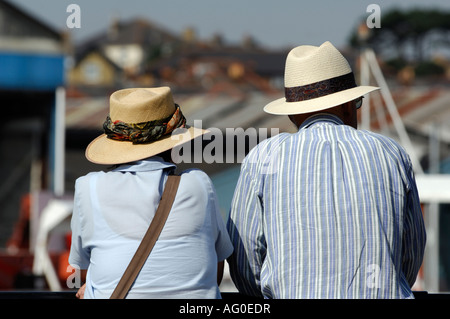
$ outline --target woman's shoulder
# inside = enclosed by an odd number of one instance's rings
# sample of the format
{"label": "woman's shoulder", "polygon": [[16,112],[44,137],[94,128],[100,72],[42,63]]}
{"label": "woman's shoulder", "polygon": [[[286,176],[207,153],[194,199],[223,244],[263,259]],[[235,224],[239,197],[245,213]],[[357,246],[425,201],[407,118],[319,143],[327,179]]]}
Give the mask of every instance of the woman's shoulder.
{"label": "woman's shoulder", "polygon": [[214,191],[214,187],[211,178],[202,170],[195,168],[185,170],[180,174],[181,178],[180,185],[184,186],[185,190],[187,188],[190,192],[194,192],[205,191],[209,192]]}
{"label": "woman's shoulder", "polygon": [[85,175],[78,177],[75,181],[75,188],[79,188],[88,186],[92,178],[95,178],[99,176],[100,175],[106,173],[103,171],[92,171],[94,172],[90,172]]}
{"label": "woman's shoulder", "polygon": [[90,172],[84,175],[77,178],[76,181],[77,182],[82,182],[90,179],[90,178],[99,174],[103,172],[101,171],[94,171]]}
{"label": "woman's shoulder", "polygon": [[181,178],[187,177],[185,178],[190,178],[205,179],[210,180],[209,176],[202,170],[197,168],[191,168],[183,171],[179,174],[183,177]]}
{"label": "woman's shoulder", "polygon": [[183,171],[180,174],[182,182],[183,181],[189,182],[192,183],[198,183],[211,184],[212,182],[209,176],[205,172],[200,169],[195,168],[191,168]]}

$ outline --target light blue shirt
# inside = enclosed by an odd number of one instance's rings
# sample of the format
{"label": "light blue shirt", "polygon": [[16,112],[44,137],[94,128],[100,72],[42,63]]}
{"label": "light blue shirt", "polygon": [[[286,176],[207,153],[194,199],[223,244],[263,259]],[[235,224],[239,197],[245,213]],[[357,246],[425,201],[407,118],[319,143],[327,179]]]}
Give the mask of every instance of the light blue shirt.
{"label": "light blue shirt", "polygon": [[[87,270],[85,298],[109,298],[133,256],[156,211],[168,173],[175,165],[165,162],[158,156],[127,165],[123,165],[109,172],[93,172],[77,179],[75,186],[74,210],[71,224],[72,230],[72,243],[69,260],[70,264]],[[171,212],[147,262],[143,267],[126,298],[220,298],[220,293],[217,283],[217,263],[228,257],[233,249],[218,207],[215,190],[209,177],[200,170],[192,169],[182,173],[179,188]]]}
{"label": "light blue shirt", "polygon": [[411,289],[422,263],[426,237],[421,208],[410,159],[403,149],[393,140],[371,132],[358,130],[346,125],[336,116],[321,114],[308,118],[295,134],[284,133],[264,141],[252,150],[243,162],[232,205],[228,227],[235,249],[229,261],[232,279],[242,293],[271,298],[413,298]]}

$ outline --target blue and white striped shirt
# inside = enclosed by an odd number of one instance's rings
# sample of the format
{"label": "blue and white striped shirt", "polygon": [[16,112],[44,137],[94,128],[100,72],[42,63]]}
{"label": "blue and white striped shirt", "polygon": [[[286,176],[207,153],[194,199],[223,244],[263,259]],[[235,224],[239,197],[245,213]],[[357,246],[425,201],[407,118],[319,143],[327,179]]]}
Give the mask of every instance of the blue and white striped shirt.
{"label": "blue and white striped shirt", "polygon": [[332,115],[320,114],[311,117],[303,123],[298,132],[294,134],[283,133],[262,142],[249,153],[242,165],[231,208],[228,230],[235,248],[233,255],[229,260],[231,276],[238,290],[244,294],[275,298],[414,298],[411,289],[422,262],[426,237],[422,213],[411,163],[408,155],[394,140],[368,131],[357,130],[343,124],[342,120]]}

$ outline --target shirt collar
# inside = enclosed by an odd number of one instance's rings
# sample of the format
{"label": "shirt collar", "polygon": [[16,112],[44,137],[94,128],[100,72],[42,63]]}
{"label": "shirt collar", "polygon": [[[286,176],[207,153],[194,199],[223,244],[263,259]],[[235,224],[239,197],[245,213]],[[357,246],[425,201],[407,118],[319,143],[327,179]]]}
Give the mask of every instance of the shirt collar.
{"label": "shirt collar", "polygon": [[319,122],[327,122],[332,123],[336,125],[342,125],[345,123],[337,116],[332,114],[326,113],[318,113],[320,114],[316,114],[309,117],[300,125],[299,130],[310,127],[311,126]]}
{"label": "shirt collar", "polygon": [[113,170],[115,171],[126,172],[138,172],[147,171],[160,170],[168,168],[176,168],[175,164],[164,161],[162,157],[156,156],[148,158],[127,164],[122,165]]}

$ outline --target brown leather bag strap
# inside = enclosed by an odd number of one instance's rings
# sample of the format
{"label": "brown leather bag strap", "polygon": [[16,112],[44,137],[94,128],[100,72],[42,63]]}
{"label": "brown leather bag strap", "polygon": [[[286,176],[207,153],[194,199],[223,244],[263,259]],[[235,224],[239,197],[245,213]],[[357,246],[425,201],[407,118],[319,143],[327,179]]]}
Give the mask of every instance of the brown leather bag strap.
{"label": "brown leather bag strap", "polygon": [[153,219],[143,239],[131,261],[114,291],[109,299],[124,299],[134,281],[147,259],[163,228],[173,204],[180,180],[180,176],[176,175],[169,175],[161,199],[160,203]]}

